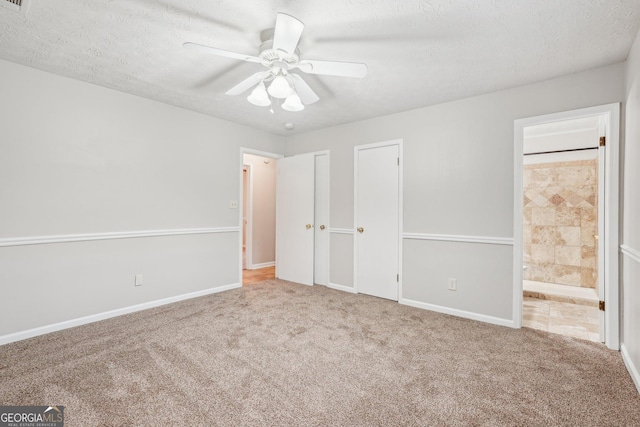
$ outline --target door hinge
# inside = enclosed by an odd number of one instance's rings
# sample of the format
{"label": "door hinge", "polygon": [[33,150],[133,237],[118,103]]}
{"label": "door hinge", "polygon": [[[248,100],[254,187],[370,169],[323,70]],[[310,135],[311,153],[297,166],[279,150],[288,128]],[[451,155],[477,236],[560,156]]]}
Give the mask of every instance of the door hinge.
{"label": "door hinge", "polygon": [[601,136],[599,140],[599,146],[604,147],[606,144],[606,138],[605,136]]}
{"label": "door hinge", "polygon": [[399,274],[397,274],[397,282],[399,282]]}
{"label": "door hinge", "polygon": [[605,311],[605,301],[599,301],[599,310],[601,311]]}
{"label": "door hinge", "polygon": [[397,164],[399,167],[400,161],[399,156],[397,159]]}

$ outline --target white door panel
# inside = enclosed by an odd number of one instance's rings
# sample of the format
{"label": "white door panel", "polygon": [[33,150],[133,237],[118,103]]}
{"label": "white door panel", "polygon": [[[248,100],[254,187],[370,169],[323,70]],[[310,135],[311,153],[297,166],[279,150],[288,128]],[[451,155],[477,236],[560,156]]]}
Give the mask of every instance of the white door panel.
{"label": "white door panel", "polygon": [[314,283],[327,286],[329,281],[329,184],[329,156],[325,154],[315,156],[315,223],[314,232],[315,236],[314,247],[315,262],[314,267]]}
{"label": "white door panel", "polygon": [[355,279],[358,292],[398,301],[399,247],[399,145],[389,145],[380,147],[357,149],[356,202],[356,270]]}
{"label": "white door panel", "polygon": [[308,285],[313,285],[314,273],[314,182],[315,155],[309,154],[289,157],[280,159],[277,164],[276,217],[276,276],[281,279]]}

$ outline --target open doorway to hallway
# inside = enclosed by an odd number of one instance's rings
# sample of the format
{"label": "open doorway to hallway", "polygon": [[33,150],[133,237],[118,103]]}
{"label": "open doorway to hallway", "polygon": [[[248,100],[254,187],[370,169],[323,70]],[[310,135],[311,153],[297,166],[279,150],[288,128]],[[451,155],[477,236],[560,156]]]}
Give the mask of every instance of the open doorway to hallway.
{"label": "open doorway to hallway", "polygon": [[277,159],[253,154],[243,153],[242,180],[242,274],[243,284],[255,283],[264,280],[275,278],[275,244],[276,226],[275,222],[276,202],[276,169]]}

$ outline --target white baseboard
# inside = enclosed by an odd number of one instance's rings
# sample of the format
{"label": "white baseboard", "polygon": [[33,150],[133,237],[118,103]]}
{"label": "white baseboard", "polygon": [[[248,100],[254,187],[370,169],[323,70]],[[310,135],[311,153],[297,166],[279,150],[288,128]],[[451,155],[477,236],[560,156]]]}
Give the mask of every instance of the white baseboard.
{"label": "white baseboard", "polygon": [[337,284],[332,283],[328,283],[327,286],[329,288],[346,292],[353,293],[357,293],[357,292],[353,287]]}
{"label": "white baseboard", "polygon": [[492,324],[514,328],[515,325],[512,319],[504,319],[486,315],[455,309],[422,302],[403,298],[398,301],[401,304],[423,309],[473,320],[479,321]]}
{"label": "white baseboard", "polygon": [[626,367],[630,374],[632,378],[639,393],[640,393],[640,372],[637,366],[633,362],[624,343],[621,343],[620,348],[621,354]]}
{"label": "white baseboard", "polygon": [[247,269],[252,270],[264,268],[275,266],[275,261],[271,261],[273,262],[269,262],[257,264],[253,264]]}
{"label": "white baseboard", "polygon": [[0,345],[22,340],[90,323],[152,308],[172,303],[216,293],[241,287],[241,284],[236,283],[208,289],[148,302],[118,309],[82,317],[31,329],[6,335],[0,337]]}

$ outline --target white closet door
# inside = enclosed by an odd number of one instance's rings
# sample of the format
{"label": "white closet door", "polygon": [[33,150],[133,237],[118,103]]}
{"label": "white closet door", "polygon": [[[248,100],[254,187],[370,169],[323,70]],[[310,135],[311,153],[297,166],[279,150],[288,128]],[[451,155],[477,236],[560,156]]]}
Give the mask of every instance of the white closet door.
{"label": "white closet door", "polygon": [[315,250],[314,279],[314,283],[326,286],[329,282],[329,184],[329,156],[325,154],[315,156],[315,241],[314,246]]}
{"label": "white closet door", "polygon": [[356,270],[355,275],[357,292],[398,301],[399,259],[399,148],[398,144],[377,147],[367,148],[356,147],[356,234]]}
{"label": "white closet door", "polygon": [[311,154],[306,154],[279,159],[277,165],[276,202],[276,276],[281,279],[313,286],[314,272],[314,182],[315,156]]}

